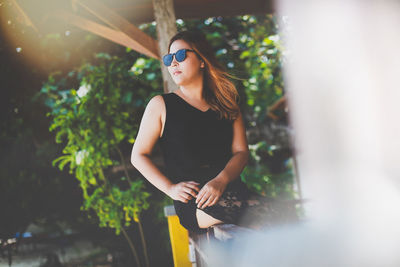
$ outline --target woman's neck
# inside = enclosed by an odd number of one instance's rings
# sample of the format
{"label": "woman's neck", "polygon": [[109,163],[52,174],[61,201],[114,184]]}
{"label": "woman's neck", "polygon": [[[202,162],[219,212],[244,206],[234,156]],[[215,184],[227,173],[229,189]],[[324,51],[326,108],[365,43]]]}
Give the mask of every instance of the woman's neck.
{"label": "woman's neck", "polygon": [[192,99],[200,100],[200,102],[203,98],[203,81],[202,76],[200,80],[199,78],[198,80],[186,85],[181,85],[179,88],[184,95],[189,98]]}

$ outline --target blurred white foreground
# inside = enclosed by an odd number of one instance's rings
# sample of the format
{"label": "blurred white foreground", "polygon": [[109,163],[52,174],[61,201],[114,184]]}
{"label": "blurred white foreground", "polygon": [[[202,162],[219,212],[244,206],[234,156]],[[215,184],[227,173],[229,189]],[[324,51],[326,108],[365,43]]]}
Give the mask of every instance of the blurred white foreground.
{"label": "blurred white foreground", "polygon": [[233,242],[230,254],[220,250],[214,245],[209,252],[213,257],[213,266],[269,266],[273,267],[286,266],[322,267],[373,266],[379,267],[400,266],[400,68],[400,1],[311,0],[307,1],[277,0],[279,14],[288,16],[291,26],[286,46],[290,51],[290,58],[285,67],[286,86],[288,91],[291,118],[295,132],[296,147],[303,198],[311,200],[306,205],[306,224],[284,227],[254,236],[247,236]]}

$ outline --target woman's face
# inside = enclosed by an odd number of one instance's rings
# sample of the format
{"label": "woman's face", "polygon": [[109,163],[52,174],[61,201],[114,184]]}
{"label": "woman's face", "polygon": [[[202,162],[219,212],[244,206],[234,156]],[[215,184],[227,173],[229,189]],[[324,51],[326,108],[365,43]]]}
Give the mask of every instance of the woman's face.
{"label": "woman's face", "polygon": [[[174,56],[171,64],[168,68],[169,73],[176,84],[180,86],[182,85],[186,85],[198,80],[200,77],[202,80],[202,67],[204,67],[204,63],[200,60],[194,52],[186,51],[186,57],[183,62],[178,62]],[[171,44],[170,49],[170,53],[174,53],[181,49],[191,49],[189,44],[182,40],[176,40]]]}

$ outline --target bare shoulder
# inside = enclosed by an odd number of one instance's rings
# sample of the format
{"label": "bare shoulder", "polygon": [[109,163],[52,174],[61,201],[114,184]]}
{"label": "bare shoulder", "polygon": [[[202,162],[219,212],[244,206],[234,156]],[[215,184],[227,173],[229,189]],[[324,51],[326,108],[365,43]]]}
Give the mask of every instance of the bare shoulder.
{"label": "bare shoulder", "polygon": [[150,100],[147,105],[146,110],[148,110],[152,113],[154,113],[160,115],[164,113],[165,113],[165,104],[162,95],[157,95],[150,99]]}
{"label": "bare shoulder", "polygon": [[162,96],[163,95],[157,95],[153,97],[152,97],[148,103],[147,106],[148,107],[158,109],[156,108],[160,108],[160,106],[164,106],[164,100]]}
{"label": "bare shoulder", "polygon": [[164,99],[162,95],[155,95],[148,103],[145,112],[143,120],[147,122],[148,121],[152,121],[156,120],[160,122],[159,127],[160,125],[159,132],[159,137],[161,137],[163,132],[165,122],[166,114],[166,108]]}

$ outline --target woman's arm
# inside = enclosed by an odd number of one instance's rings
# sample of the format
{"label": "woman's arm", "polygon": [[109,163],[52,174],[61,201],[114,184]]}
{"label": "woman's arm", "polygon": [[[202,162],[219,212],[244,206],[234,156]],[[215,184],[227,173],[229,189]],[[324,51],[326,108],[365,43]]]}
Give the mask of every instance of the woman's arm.
{"label": "woman's arm", "polygon": [[233,125],[233,131],[232,154],[232,158],[228,162],[225,168],[219,173],[215,179],[221,180],[227,184],[232,181],[239,177],[245,166],[247,165],[249,156],[249,151],[248,146],[245,129],[242,116],[240,113],[239,116],[234,122]]}
{"label": "woman's arm", "polygon": [[173,184],[155,165],[150,158],[153,148],[161,134],[162,128],[162,114],[166,114],[164,101],[161,95],[159,95],[152,98],[149,102],[146,108],[140,125],[138,134],[132,149],[131,158],[131,163],[146,179],[160,190],[175,200],[179,200],[183,202],[186,202],[197,195],[196,189],[199,192],[198,184],[192,181],[177,183],[179,184]]}
{"label": "woman's arm", "polygon": [[204,208],[208,206],[211,206],[218,202],[219,199],[228,184],[240,176],[240,174],[248,162],[249,152],[248,146],[243,119],[240,112],[238,118],[234,120],[233,127],[232,156],[223,170],[213,179],[206,184],[200,191],[197,197],[196,201],[198,208]]}

